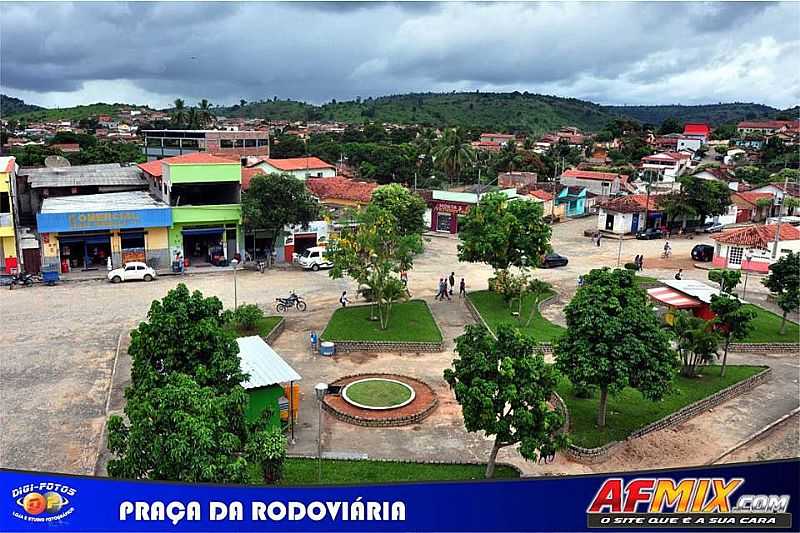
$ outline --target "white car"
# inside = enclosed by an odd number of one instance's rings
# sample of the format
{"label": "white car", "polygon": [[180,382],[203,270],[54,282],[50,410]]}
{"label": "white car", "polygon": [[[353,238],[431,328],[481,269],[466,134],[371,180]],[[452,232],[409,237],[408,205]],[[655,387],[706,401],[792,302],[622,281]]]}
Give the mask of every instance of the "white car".
{"label": "white car", "polygon": [[333,266],[333,263],[324,257],[325,251],[325,247],[311,247],[300,254],[297,258],[297,262],[305,269],[309,269],[313,271],[317,271],[323,267],[328,268]]}
{"label": "white car", "polygon": [[157,276],[155,270],[144,263],[140,262],[131,262],[125,264],[120,268],[109,271],[107,276],[108,280],[114,283],[119,283],[123,281],[141,280],[146,281],[153,281]]}

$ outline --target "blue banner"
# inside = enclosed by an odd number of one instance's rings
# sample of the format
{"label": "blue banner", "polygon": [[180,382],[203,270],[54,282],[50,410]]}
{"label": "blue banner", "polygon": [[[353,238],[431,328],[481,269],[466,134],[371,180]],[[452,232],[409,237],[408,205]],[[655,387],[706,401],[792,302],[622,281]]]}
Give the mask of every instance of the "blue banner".
{"label": "blue banner", "polygon": [[168,227],[172,225],[171,209],[167,207],[132,210],[117,210],[82,212],[48,213],[37,213],[37,221],[38,231],[42,233],[103,230],[133,228]]}
{"label": "blue banner", "polygon": [[141,481],[128,481],[6,470],[0,472],[0,532],[59,531],[68,532],[213,531],[520,531],[663,530],[690,531],[712,529],[797,531],[799,460],[753,463],[689,469],[579,476],[546,477],[509,481],[313,487],[270,487],[198,485]]}

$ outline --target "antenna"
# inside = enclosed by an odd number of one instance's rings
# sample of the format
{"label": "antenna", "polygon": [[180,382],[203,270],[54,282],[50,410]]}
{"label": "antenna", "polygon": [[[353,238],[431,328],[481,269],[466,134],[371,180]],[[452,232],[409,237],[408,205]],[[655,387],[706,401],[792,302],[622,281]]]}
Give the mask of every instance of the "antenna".
{"label": "antenna", "polygon": [[70,167],[71,163],[67,159],[62,156],[58,155],[50,155],[45,158],[44,162],[45,168],[59,168]]}

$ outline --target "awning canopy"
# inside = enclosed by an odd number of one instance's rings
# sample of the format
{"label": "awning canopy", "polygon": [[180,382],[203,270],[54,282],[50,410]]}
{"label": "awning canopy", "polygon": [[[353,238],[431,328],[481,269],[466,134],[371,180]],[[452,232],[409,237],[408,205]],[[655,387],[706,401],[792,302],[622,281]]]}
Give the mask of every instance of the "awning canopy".
{"label": "awning canopy", "polygon": [[653,299],[670,307],[681,309],[699,307],[703,304],[699,299],[688,296],[678,291],[668,287],[655,287],[647,290],[648,295]]}
{"label": "awning canopy", "polygon": [[224,232],[224,227],[211,227],[209,228],[183,229],[182,232],[183,235],[213,235],[220,234]]}
{"label": "awning canopy", "polygon": [[249,379],[241,384],[246,389],[252,389],[301,380],[301,376],[287,363],[259,336],[236,338],[239,348],[239,353],[241,370],[250,375]]}

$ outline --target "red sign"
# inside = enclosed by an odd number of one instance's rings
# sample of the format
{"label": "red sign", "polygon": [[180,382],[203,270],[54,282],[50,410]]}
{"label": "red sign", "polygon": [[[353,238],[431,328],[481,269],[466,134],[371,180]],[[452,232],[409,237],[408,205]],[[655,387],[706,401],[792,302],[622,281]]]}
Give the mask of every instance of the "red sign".
{"label": "red sign", "polygon": [[459,214],[467,214],[471,206],[468,204],[450,203],[445,202],[441,203],[436,203],[436,211],[439,212]]}

